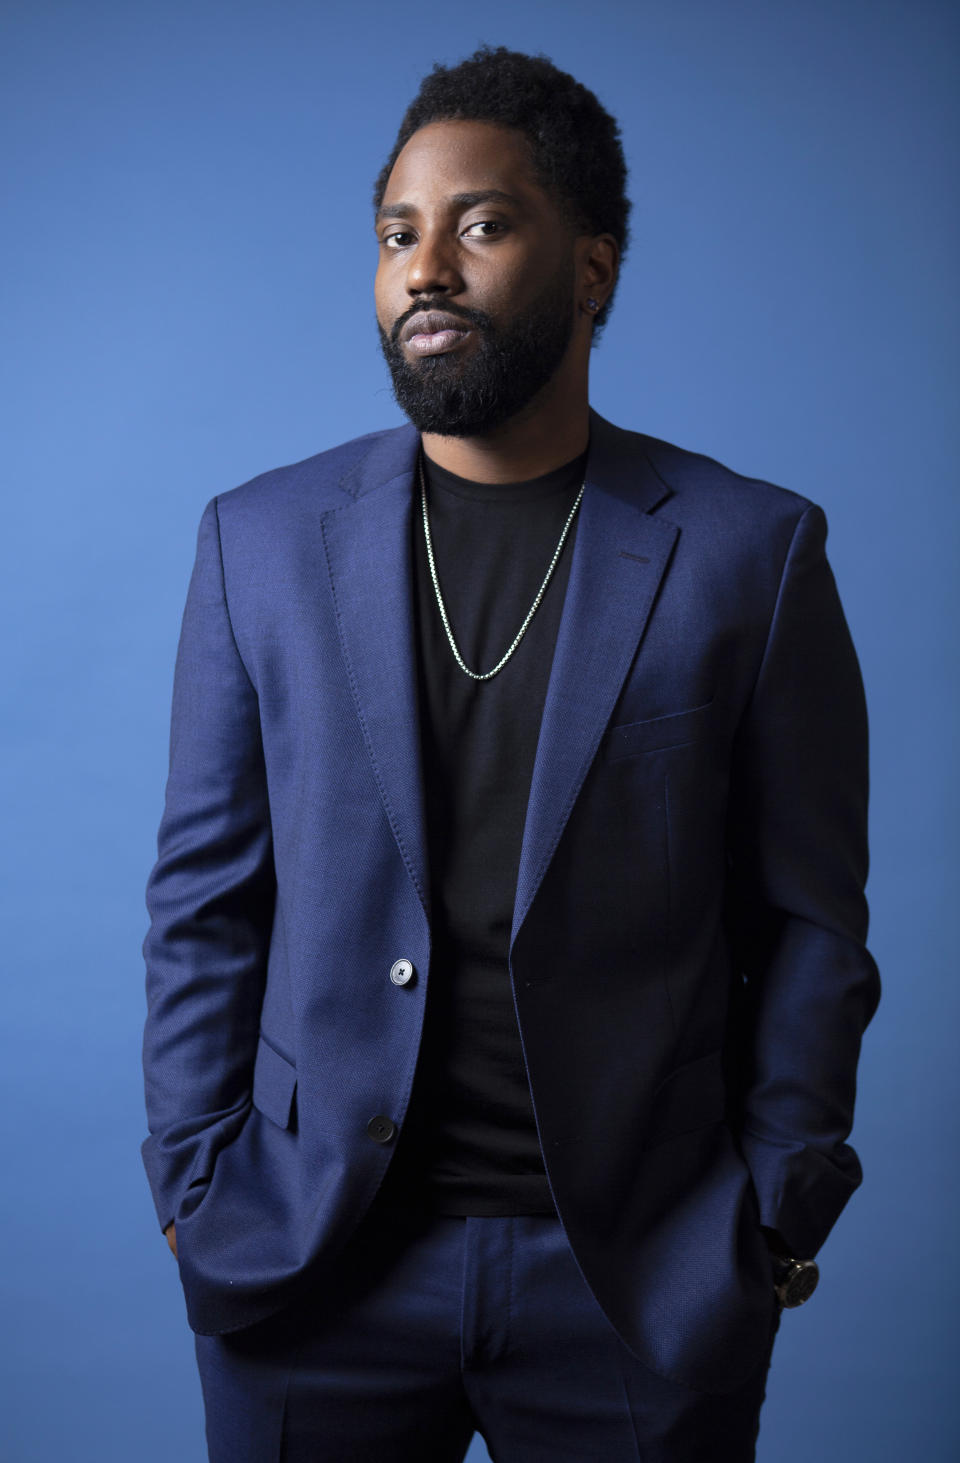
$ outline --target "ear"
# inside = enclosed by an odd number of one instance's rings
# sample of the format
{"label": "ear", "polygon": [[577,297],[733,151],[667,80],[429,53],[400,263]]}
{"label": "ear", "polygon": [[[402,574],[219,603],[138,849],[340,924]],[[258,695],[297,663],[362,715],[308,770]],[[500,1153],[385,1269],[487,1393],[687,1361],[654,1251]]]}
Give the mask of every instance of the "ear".
{"label": "ear", "polygon": [[596,315],[603,307],[613,292],[619,270],[620,252],[616,241],[609,233],[595,236],[583,236],[577,240],[578,301],[581,310],[588,315]]}

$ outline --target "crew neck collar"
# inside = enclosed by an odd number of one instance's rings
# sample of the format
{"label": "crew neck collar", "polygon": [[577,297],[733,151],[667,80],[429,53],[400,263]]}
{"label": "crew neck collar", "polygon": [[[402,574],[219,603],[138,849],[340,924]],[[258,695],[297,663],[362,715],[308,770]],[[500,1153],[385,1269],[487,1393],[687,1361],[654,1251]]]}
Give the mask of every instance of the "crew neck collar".
{"label": "crew neck collar", "polygon": [[589,448],[582,454],[548,473],[530,479],[507,483],[483,483],[464,478],[449,471],[422,454],[428,487],[459,498],[490,502],[526,502],[569,490],[575,481],[578,487],[583,482]]}

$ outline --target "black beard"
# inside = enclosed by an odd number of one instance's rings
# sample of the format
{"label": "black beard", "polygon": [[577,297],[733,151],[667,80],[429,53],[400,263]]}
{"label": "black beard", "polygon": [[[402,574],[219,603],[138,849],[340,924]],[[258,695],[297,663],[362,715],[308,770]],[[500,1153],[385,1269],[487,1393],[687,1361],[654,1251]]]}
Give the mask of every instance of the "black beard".
{"label": "black beard", "polygon": [[[524,408],[556,372],[569,344],[573,329],[572,270],[552,280],[530,307],[507,327],[499,330],[485,312],[467,309],[442,299],[417,302],[396,321],[389,334],[378,326],[383,353],[391,375],[395,398],[401,409],[420,432],[453,437],[469,437],[489,434]],[[413,315],[425,309],[434,309],[466,319],[475,329],[476,346],[465,359],[457,350],[408,362],[399,340],[400,330]]]}

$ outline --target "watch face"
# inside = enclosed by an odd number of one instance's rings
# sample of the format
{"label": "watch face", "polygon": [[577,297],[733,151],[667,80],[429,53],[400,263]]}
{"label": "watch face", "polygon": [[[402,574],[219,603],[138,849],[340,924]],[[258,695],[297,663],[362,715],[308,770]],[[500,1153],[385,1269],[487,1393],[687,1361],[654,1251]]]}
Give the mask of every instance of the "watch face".
{"label": "watch face", "polygon": [[797,1307],[808,1300],[816,1288],[819,1278],[819,1269],[814,1261],[794,1261],[790,1273],[785,1279],[781,1290],[783,1305],[788,1308]]}

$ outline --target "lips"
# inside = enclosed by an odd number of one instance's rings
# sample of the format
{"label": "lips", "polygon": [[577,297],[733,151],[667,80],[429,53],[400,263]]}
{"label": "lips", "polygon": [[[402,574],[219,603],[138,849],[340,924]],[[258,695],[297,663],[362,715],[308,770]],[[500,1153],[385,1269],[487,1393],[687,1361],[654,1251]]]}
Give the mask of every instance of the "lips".
{"label": "lips", "polygon": [[429,310],[418,312],[403,326],[400,339],[415,355],[422,356],[440,354],[455,348],[470,335],[471,325],[462,318],[446,312]]}

